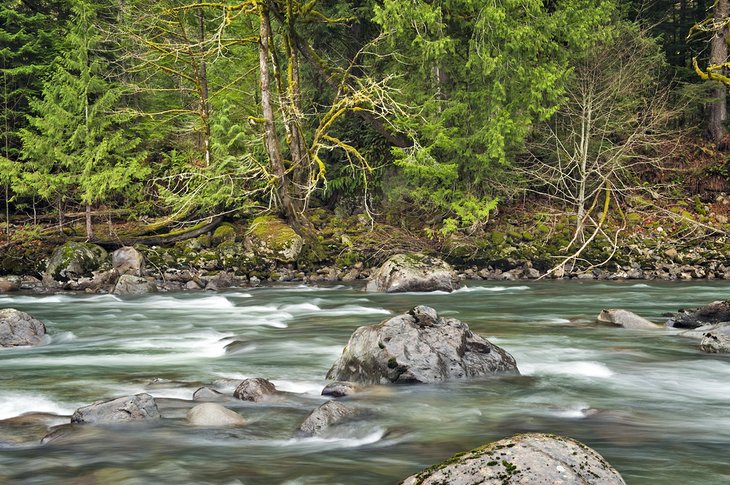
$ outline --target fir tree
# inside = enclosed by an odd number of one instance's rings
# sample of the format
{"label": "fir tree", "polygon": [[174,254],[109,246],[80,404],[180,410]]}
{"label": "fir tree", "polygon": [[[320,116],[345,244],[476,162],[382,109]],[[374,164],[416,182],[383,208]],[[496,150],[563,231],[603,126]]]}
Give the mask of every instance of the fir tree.
{"label": "fir tree", "polygon": [[63,222],[63,208],[68,198],[86,205],[86,221],[87,237],[92,238],[91,215],[92,205],[107,201],[112,195],[125,195],[136,181],[143,179],[149,170],[141,163],[143,155],[134,151],[140,140],[129,136],[123,129],[127,118],[114,111],[122,95],[121,90],[103,76],[109,70],[98,51],[102,40],[95,27],[97,12],[95,6],[76,0],[73,6],[74,17],[73,26],[65,38],[64,55],[57,59],[54,71],[44,87],[42,98],[32,102],[31,106],[37,115],[29,118],[30,127],[22,131],[24,157],[27,161],[22,178],[22,186],[28,194],[36,194],[59,205],[59,222]]}

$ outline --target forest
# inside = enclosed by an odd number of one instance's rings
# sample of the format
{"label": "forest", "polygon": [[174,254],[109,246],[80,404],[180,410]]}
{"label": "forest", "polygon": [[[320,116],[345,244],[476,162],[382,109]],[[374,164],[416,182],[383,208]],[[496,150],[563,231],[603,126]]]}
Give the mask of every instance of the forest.
{"label": "forest", "polygon": [[245,1],[163,0],[159,2],[71,0],[3,0],[0,10],[2,137],[0,178],[5,238],[24,240],[53,233],[92,241],[120,237],[120,224],[135,220],[139,234],[198,225],[216,216],[235,221],[270,213],[280,217],[305,238],[316,239],[311,211],[364,214],[369,221],[405,228],[428,240],[445,242],[480,235],[503,218],[519,218],[515,210],[530,213],[535,230],[565,219],[565,254],[579,254],[601,239],[603,254],[617,251],[619,232],[669,216],[676,229],[723,235],[728,221],[719,204],[728,185],[726,116],[728,0],[463,0]]}

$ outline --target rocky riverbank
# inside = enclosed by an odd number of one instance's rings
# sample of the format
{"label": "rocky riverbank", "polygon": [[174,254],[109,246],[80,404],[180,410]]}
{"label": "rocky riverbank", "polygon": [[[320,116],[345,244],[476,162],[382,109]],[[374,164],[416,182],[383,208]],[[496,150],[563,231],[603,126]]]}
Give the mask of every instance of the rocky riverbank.
{"label": "rocky riverbank", "polygon": [[[598,280],[665,280],[730,279],[730,252],[723,237],[709,235],[701,244],[679,244],[661,235],[635,232],[626,236],[626,244],[614,250],[598,243],[588,246],[582,258],[565,263],[565,253],[560,247],[567,237],[567,226],[557,225],[558,232],[546,232],[546,226],[539,224],[527,230],[518,230],[518,225],[510,225],[473,237],[450,236],[437,239],[418,237],[405,230],[382,224],[369,225],[363,216],[336,217],[321,211],[312,216],[317,239],[307,242],[282,221],[270,216],[259,217],[247,222],[226,222],[196,237],[163,246],[139,244],[119,250],[119,246],[74,242],[58,244],[52,240],[33,240],[5,244],[0,255],[0,292],[16,291],[43,292],[65,291],[112,292],[120,275],[128,274],[125,284],[132,293],[147,283],[148,291],[177,291],[216,290],[229,287],[291,282],[314,284],[321,282],[350,282],[367,279],[393,254],[418,252],[443,259],[455,268],[457,280],[515,280],[544,278]],[[125,251],[133,251],[142,256],[137,268],[120,267],[108,251],[122,259]],[[610,262],[600,265],[610,255]]]}

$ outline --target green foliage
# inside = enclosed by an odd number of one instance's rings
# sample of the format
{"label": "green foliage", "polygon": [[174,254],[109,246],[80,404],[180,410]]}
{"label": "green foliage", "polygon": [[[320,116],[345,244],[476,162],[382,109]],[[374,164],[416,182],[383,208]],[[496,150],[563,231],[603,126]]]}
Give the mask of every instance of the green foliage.
{"label": "green foliage", "polygon": [[[389,47],[392,60],[382,68],[400,75],[398,85],[408,104],[418,108],[416,115],[400,121],[408,129],[417,134],[422,146],[396,150],[394,154],[416,199],[432,201],[435,205],[459,212],[462,225],[480,217],[475,213],[465,217],[470,207],[487,214],[496,192],[493,182],[496,172],[511,161],[534,123],[549,118],[562,102],[571,67],[571,62],[591,45],[599,29],[610,21],[616,10],[614,1],[562,0],[547,3],[540,0],[507,0],[496,2],[468,0],[451,0],[436,2],[387,0],[375,8],[375,21],[391,34]],[[479,201],[454,205],[458,200],[471,198]],[[451,219],[446,230],[455,226]]]}
{"label": "green foliage", "polygon": [[23,195],[37,195],[51,202],[61,199],[69,199],[86,204],[106,202],[114,195],[124,195],[129,202],[135,199],[132,185],[145,177],[149,170],[143,163],[144,154],[135,152],[139,139],[129,135],[129,118],[114,111],[122,95],[120,88],[104,77],[109,68],[97,52],[101,41],[96,27],[97,13],[92,5],[76,1],[73,5],[73,26],[64,39],[64,55],[56,60],[51,76],[44,86],[41,99],[33,100],[30,104],[35,116],[29,117],[29,126],[21,131],[25,163],[16,190]]}

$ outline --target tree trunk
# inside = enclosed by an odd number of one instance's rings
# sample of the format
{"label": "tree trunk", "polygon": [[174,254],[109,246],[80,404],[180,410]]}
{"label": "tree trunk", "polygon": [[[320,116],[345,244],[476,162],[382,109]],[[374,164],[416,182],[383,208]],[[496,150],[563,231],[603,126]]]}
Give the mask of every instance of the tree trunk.
{"label": "tree trunk", "polygon": [[87,240],[91,240],[94,236],[92,224],[92,212],[90,204],[86,204],[85,220],[86,226],[86,232]]}
{"label": "tree trunk", "polygon": [[[210,140],[211,136],[210,129],[210,108],[209,91],[207,75],[207,67],[205,57],[205,36],[204,13],[202,8],[198,8],[198,15],[200,51],[199,73],[198,77],[200,102],[200,116],[203,124],[202,129],[202,147],[204,151],[205,163],[206,167],[210,166],[211,160],[211,153]],[[202,5],[202,0],[197,2]]]}
{"label": "tree trunk", "polygon": [[[728,52],[727,38],[728,34],[728,26],[723,24],[727,23],[729,6],[728,0],[718,0],[715,6],[714,15],[715,25],[724,25],[715,31],[711,41],[710,65],[719,65],[727,62]],[[713,142],[720,144],[727,133],[724,125],[727,115],[726,85],[718,82],[713,90],[713,101],[710,105],[708,128],[709,133]],[[717,74],[725,74],[724,69]]]}
{"label": "tree trunk", "polygon": [[260,24],[259,57],[262,113],[264,122],[264,141],[273,172],[277,179],[277,192],[282,213],[290,222],[298,221],[298,215],[295,209],[290,195],[287,176],[276,130],[273,107],[273,97],[271,89],[269,66],[271,27],[268,5],[262,3],[259,7]]}

